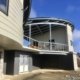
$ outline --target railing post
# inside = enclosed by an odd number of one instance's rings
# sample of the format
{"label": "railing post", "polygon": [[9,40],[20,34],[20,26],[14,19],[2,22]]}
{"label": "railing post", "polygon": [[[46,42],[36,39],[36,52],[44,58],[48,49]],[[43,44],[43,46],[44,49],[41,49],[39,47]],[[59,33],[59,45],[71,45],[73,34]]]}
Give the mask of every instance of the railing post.
{"label": "railing post", "polygon": [[29,24],[29,41],[31,45],[31,24]]}
{"label": "railing post", "polygon": [[52,34],[51,30],[52,32],[51,28],[51,24],[49,24],[50,36],[50,50],[52,50],[52,41],[51,43],[52,38]]}

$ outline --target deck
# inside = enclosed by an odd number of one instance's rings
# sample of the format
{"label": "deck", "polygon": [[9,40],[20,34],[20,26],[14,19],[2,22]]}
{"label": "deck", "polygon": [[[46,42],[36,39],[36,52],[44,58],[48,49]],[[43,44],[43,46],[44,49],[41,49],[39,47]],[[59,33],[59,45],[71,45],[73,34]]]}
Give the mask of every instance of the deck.
{"label": "deck", "polygon": [[68,53],[68,46],[65,44],[58,43],[46,42],[36,40],[28,37],[29,36],[24,36],[24,41],[25,39],[24,44],[27,48],[34,49],[38,50],[39,52],[39,54],[64,54]]}

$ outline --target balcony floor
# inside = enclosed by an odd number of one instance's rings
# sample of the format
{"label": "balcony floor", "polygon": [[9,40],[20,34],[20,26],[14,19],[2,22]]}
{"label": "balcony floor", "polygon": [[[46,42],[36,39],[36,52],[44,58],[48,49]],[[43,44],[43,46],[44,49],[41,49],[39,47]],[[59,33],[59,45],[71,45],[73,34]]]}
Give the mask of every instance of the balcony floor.
{"label": "balcony floor", "polygon": [[47,50],[43,50],[38,53],[40,54],[48,54],[61,55],[66,55],[70,52],[66,51],[53,51]]}

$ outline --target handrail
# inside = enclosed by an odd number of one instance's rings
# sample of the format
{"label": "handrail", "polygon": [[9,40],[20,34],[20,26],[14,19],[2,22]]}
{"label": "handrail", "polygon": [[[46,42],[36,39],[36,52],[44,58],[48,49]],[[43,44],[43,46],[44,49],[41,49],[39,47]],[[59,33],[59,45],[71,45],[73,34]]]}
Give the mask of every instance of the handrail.
{"label": "handrail", "polygon": [[42,50],[51,50],[54,51],[52,50],[57,51],[68,51],[68,46],[65,44],[57,43],[49,42],[39,41],[24,35],[24,38],[28,40],[25,41],[29,41],[29,45],[27,45],[28,47],[35,48]]}

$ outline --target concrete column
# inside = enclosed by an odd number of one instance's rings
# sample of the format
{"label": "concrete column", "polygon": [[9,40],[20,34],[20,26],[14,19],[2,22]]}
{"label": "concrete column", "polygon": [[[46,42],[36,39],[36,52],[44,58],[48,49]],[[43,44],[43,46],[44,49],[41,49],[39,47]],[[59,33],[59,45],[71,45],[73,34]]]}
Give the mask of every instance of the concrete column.
{"label": "concrete column", "polygon": [[77,56],[74,52],[73,54],[73,62],[74,70],[77,71],[78,69],[77,57]]}
{"label": "concrete column", "polygon": [[73,40],[72,35],[72,27],[69,25],[68,24],[66,29],[67,31],[67,39],[68,47],[68,51],[74,52],[73,45],[71,45]]}
{"label": "concrete column", "polygon": [[0,79],[3,79],[3,70],[4,58],[4,50],[2,49],[0,49]]}

